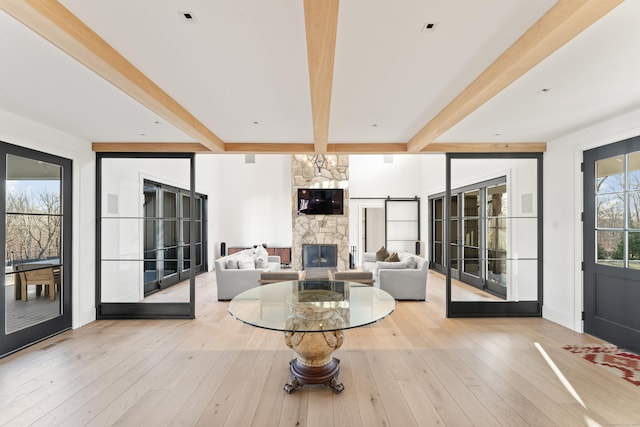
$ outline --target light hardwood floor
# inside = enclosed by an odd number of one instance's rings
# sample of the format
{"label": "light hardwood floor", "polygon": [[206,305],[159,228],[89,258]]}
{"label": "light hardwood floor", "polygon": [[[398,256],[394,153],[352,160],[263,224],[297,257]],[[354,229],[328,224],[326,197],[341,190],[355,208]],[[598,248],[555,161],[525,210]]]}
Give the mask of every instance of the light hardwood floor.
{"label": "light hardwood floor", "polygon": [[[416,426],[625,426],[640,425],[640,389],[561,347],[566,344],[594,343],[599,341],[542,319],[444,319],[444,280],[433,272],[428,277],[428,302],[401,302],[391,316],[371,326],[347,331],[344,346],[335,353],[341,360],[341,380],[346,388],[339,396],[320,386],[306,386],[289,396],[282,388],[288,377],[288,363],[292,356],[280,333],[250,327],[227,315],[227,303],[216,302],[214,274],[208,273],[197,277],[197,319],[192,321],[99,321],[59,335],[0,361],[0,425],[127,426]],[[541,346],[577,394],[579,401],[568,392],[534,344]]]}

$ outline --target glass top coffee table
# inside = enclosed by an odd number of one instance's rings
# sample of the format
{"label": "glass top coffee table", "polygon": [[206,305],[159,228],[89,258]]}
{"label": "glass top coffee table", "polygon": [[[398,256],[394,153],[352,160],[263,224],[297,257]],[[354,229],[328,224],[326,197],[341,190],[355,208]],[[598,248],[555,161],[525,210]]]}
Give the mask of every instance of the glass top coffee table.
{"label": "glass top coffee table", "polygon": [[253,288],[241,293],[230,301],[228,310],[231,315],[239,320],[252,326],[284,332],[285,342],[295,353],[296,357],[290,363],[290,381],[283,387],[288,394],[306,384],[324,384],[338,394],[345,388],[338,380],[340,361],[331,354],[342,345],[344,338],[343,330],[371,324],[391,314],[395,308],[395,300],[390,294],[375,287],[347,281],[313,280],[300,280],[273,283]]}

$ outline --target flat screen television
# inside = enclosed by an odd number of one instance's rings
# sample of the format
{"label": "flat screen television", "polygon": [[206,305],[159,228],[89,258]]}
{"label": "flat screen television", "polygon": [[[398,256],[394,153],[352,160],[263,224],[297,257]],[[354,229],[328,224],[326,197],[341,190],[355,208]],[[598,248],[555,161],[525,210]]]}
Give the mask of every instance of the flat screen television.
{"label": "flat screen television", "polygon": [[297,211],[299,215],[343,215],[343,202],[344,194],[343,189],[338,188],[328,189],[300,188],[298,190]]}

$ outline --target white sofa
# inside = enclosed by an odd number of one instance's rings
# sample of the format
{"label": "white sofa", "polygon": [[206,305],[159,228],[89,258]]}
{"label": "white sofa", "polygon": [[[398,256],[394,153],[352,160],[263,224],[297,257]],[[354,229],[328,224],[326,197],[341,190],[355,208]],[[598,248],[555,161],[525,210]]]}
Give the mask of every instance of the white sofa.
{"label": "white sofa", "polygon": [[214,261],[217,285],[217,296],[218,300],[223,301],[230,300],[238,294],[244,291],[259,285],[261,273],[267,271],[271,272],[280,270],[280,256],[269,256],[261,245],[254,249],[249,249],[219,258]]}
{"label": "white sofa", "polygon": [[403,251],[397,251],[399,261],[389,261],[377,260],[375,252],[367,252],[363,253],[362,266],[363,271],[369,271],[373,273],[374,282],[374,286],[384,290],[398,300],[417,300],[422,301],[426,300],[426,295],[427,275],[429,263],[425,258]]}

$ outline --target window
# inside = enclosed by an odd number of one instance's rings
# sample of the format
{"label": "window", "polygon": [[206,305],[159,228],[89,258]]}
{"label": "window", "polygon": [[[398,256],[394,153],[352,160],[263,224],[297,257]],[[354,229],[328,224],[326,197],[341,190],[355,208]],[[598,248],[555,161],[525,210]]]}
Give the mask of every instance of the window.
{"label": "window", "polygon": [[623,268],[640,269],[640,152],[633,152],[603,159],[596,161],[595,197],[596,223],[596,263],[605,265]]}

